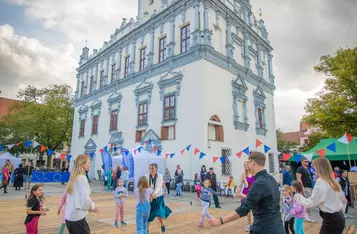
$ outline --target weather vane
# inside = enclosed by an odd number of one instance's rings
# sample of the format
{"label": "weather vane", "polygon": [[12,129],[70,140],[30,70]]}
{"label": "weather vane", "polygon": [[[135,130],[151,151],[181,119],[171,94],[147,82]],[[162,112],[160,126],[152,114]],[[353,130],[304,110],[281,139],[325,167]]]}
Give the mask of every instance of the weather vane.
{"label": "weather vane", "polygon": [[259,12],[260,19],[262,19],[262,9],[260,7]]}

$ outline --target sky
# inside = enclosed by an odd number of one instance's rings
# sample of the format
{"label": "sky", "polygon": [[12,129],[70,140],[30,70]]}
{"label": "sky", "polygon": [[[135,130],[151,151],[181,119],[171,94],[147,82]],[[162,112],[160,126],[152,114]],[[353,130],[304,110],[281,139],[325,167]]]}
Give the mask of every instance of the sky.
{"label": "sky", "polygon": [[[34,0],[0,0],[0,89],[2,97],[15,98],[19,89],[32,85],[43,87],[50,84],[67,83],[74,87],[77,67],[80,53],[86,42],[91,50],[95,48],[99,49],[121,23],[122,18],[136,17],[137,11],[137,0],[131,0]],[[357,30],[355,30],[357,23],[357,0],[333,0],[250,0],[255,15],[259,18],[259,9],[262,8],[262,16],[268,31],[273,51],[274,58],[273,62],[276,88],[275,95],[275,109],[276,127],[285,131],[298,131],[300,121],[304,113],[304,106],[308,98],[314,97],[315,93],[321,90],[325,77],[313,71],[313,67],[318,64],[321,55],[334,53],[339,47],[355,47],[357,42]]]}

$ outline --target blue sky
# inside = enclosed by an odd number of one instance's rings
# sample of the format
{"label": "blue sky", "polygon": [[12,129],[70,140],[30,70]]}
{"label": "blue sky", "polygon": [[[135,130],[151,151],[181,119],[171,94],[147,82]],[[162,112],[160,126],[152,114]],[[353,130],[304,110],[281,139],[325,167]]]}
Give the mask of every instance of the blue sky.
{"label": "blue sky", "polygon": [[[136,17],[137,11],[137,0],[131,0],[28,0],[0,0],[0,55],[0,89],[4,97],[15,98],[19,89],[31,84],[40,87],[58,83],[67,83],[75,87],[75,70],[78,65],[79,55],[87,37],[90,50],[99,49],[121,23],[123,17],[130,19]],[[332,53],[338,48],[348,46],[352,47],[356,46],[357,38],[357,31],[353,30],[357,24],[357,16],[355,12],[357,5],[357,0],[344,0],[342,5],[340,1],[332,0],[249,0],[253,7],[253,12],[257,15],[261,7],[274,54],[273,66],[276,79],[275,83],[277,87],[275,94],[275,111],[277,126],[285,131],[294,131],[298,130],[300,120],[304,112],[304,105],[308,97],[313,97],[316,92],[321,89],[324,77],[313,72],[313,66],[317,64],[321,55]]]}

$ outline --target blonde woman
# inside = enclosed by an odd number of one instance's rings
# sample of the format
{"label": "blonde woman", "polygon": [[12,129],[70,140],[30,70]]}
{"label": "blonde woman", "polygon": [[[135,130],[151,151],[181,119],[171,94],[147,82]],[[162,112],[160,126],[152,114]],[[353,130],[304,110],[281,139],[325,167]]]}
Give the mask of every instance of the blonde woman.
{"label": "blonde woman", "polygon": [[[242,173],[239,179],[236,192],[235,197],[239,196],[240,197],[242,202],[247,196],[250,188],[254,181],[254,176],[251,172],[249,168],[249,161],[245,161],[244,164],[244,173]],[[251,211],[250,211],[247,216],[248,223],[248,227],[246,228],[246,232],[250,232],[250,229],[253,223],[253,216]],[[242,191],[242,185],[244,186]]]}
{"label": "blonde woman", "polygon": [[312,208],[317,206],[320,210],[320,215],[323,220],[321,228],[319,234],[342,234],[345,226],[345,220],[343,212],[347,204],[347,201],[341,188],[337,181],[334,179],[333,174],[332,168],[330,162],[325,158],[318,158],[313,161],[313,163],[316,169],[316,173],[318,177],[312,192],[312,196],[308,198],[298,194],[296,196],[296,201],[298,202],[306,208]]}
{"label": "blonde woman", "polygon": [[86,217],[89,211],[93,212],[97,212],[98,208],[92,201],[90,197],[90,190],[88,181],[86,177],[86,171],[88,171],[90,167],[90,161],[87,155],[81,154],[83,155],[78,155],[75,159],[73,167],[67,187],[66,191],[67,193],[67,197],[65,211],[65,215],[66,225],[68,229],[70,234],[78,234],[76,233],[89,234],[90,230],[88,223],[86,221]]}

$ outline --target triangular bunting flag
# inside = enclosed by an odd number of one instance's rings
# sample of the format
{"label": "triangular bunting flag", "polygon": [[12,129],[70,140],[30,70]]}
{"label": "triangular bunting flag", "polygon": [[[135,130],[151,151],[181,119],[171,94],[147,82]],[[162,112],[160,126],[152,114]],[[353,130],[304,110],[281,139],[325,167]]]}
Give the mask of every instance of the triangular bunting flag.
{"label": "triangular bunting flag", "polygon": [[283,157],[284,161],[288,161],[290,159],[291,155],[292,154],[283,153]]}
{"label": "triangular bunting flag", "polygon": [[260,140],[256,139],[256,148],[257,148],[261,145],[263,144]]}
{"label": "triangular bunting flag", "polygon": [[154,145],[153,149],[155,153],[157,152],[158,148],[155,146]]}
{"label": "triangular bunting flag", "polygon": [[110,149],[112,149],[114,145],[112,142],[110,145]]}
{"label": "triangular bunting flag", "polygon": [[150,145],[152,141],[150,139],[145,143],[149,145],[149,143]]}
{"label": "triangular bunting flag", "polygon": [[168,158],[170,154],[168,153],[166,153],[165,156],[166,160]]}
{"label": "triangular bunting flag", "polygon": [[264,146],[264,153],[266,154],[271,148],[269,146],[265,145]]}
{"label": "triangular bunting flag", "polygon": [[40,152],[42,152],[46,150],[46,147],[45,146],[41,145]]}
{"label": "triangular bunting flag", "polygon": [[114,145],[113,149],[115,153],[117,151],[117,147]]}
{"label": "triangular bunting flag", "polygon": [[250,154],[249,146],[247,147],[242,151],[249,156]]}
{"label": "triangular bunting flag", "polygon": [[157,156],[160,156],[161,154],[161,150],[157,150]]}
{"label": "triangular bunting flag", "polygon": [[70,160],[72,156],[73,155],[67,155],[67,160],[70,161]]}
{"label": "triangular bunting flag", "polygon": [[29,140],[25,142],[25,146],[28,148],[32,147],[31,146],[32,141],[30,140]]}
{"label": "triangular bunting flag", "polygon": [[225,163],[226,157],[222,156],[220,158],[221,163],[224,164]]}
{"label": "triangular bunting flag", "polygon": [[322,149],[315,152],[317,153],[317,154],[322,157],[325,157],[326,151],[326,149]]}
{"label": "triangular bunting flag", "polygon": [[187,151],[190,151],[191,145],[188,145],[186,148]]}
{"label": "triangular bunting flag", "polygon": [[2,145],[0,145],[0,150],[1,152],[4,148],[4,146]]}
{"label": "triangular bunting flag", "polygon": [[60,155],[60,159],[63,160],[66,156],[66,154],[62,153]]}
{"label": "triangular bunting flag", "polygon": [[242,155],[242,151],[239,152],[235,155],[238,156],[240,159]]}
{"label": "triangular bunting flag", "polygon": [[23,143],[21,142],[18,143],[14,146],[18,146]]}
{"label": "triangular bunting flag", "polygon": [[172,159],[175,155],[175,153],[171,153],[173,154],[170,154],[170,159]]}
{"label": "triangular bunting flag", "polygon": [[33,146],[33,148],[36,148],[37,146],[41,146],[39,145],[41,144],[36,141],[34,141]]}
{"label": "triangular bunting flag", "polygon": [[326,149],[327,149],[333,152],[336,152],[336,144],[334,141],[333,143],[326,147]]}
{"label": "triangular bunting flag", "polygon": [[49,149],[47,149],[47,153],[48,157],[52,156],[53,152],[53,150]]}
{"label": "triangular bunting flag", "polygon": [[108,146],[105,146],[103,149],[104,151],[108,151]]}
{"label": "triangular bunting flag", "polygon": [[14,148],[15,144],[10,144],[8,145],[5,146],[8,148],[9,151],[13,146]]}
{"label": "triangular bunting flag", "polygon": [[134,149],[133,151],[134,155],[136,155],[137,149]]}
{"label": "triangular bunting flag", "polygon": [[92,152],[89,154],[90,158],[93,158],[95,153],[93,152]]}
{"label": "triangular bunting flag", "polygon": [[142,147],[139,147],[138,150],[139,154],[141,151]]}
{"label": "triangular bunting flag", "polygon": [[344,144],[348,144],[353,140],[353,136],[349,135],[351,134],[345,133],[346,134],[336,141],[343,143]]}
{"label": "triangular bunting flag", "polygon": [[218,157],[213,157],[212,160],[213,158],[213,163],[214,163],[220,158]]}
{"label": "triangular bunting flag", "polygon": [[199,159],[201,159],[205,156],[207,155],[205,153],[201,152],[200,155]]}
{"label": "triangular bunting flag", "polygon": [[184,154],[185,149],[184,149],[179,152],[182,154]]}
{"label": "triangular bunting flag", "polygon": [[195,155],[201,151],[199,150],[196,148],[195,147],[194,154]]}
{"label": "triangular bunting flag", "polygon": [[309,162],[312,162],[313,153],[309,153],[309,154],[302,155],[307,158]]}
{"label": "triangular bunting flag", "polygon": [[298,163],[299,163],[301,159],[301,155],[296,154],[295,156],[294,154],[294,158],[297,164]]}
{"label": "triangular bunting flag", "polygon": [[102,154],[104,150],[102,149],[99,150],[101,154]]}

